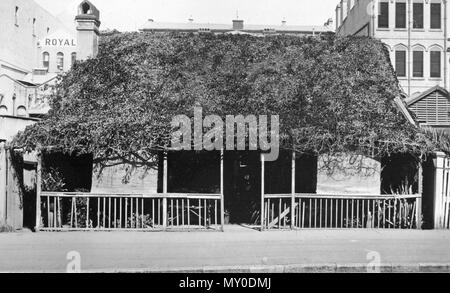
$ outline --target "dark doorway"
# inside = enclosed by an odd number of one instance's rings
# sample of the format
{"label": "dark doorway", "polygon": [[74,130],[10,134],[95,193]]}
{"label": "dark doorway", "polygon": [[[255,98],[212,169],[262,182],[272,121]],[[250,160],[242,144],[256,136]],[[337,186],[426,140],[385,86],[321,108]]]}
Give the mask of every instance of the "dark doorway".
{"label": "dark doorway", "polygon": [[231,224],[247,224],[251,225],[258,224],[259,220],[261,194],[261,170],[260,153],[255,151],[231,151],[225,152],[224,169],[224,179],[225,217]]}

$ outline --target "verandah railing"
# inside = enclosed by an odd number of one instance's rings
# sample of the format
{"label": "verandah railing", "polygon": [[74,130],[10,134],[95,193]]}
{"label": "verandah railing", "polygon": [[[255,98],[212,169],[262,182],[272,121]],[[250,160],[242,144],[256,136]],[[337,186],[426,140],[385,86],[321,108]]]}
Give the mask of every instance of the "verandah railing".
{"label": "verandah railing", "polygon": [[263,221],[263,229],[361,229],[365,228],[382,229],[419,229],[421,226],[421,195],[380,195],[376,196],[368,195],[329,195],[307,194],[265,194],[264,198]]}
{"label": "verandah railing", "polygon": [[146,231],[161,231],[181,229],[186,230],[196,229],[217,230],[223,231],[224,221],[224,153],[221,151],[220,168],[220,194],[168,193],[168,170],[167,153],[164,153],[163,174],[163,192],[152,194],[108,194],[86,193],[54,192],[42,191],[42,160],[40,151],[38,150],[36,180],[37,184],[36,197],[36,231],[43,230],[57,231],[84,230],[123,230]]}
{"label": "verandah railing", "polygon": [[161,231],[173,229],[184,229],[191,230],[195,229],[218,230],[223,230],[221,215],[221,194],[215,194],[114,194],[74,193],[52,192],[41,192],[39,230],[47,231],[96,230],[111,231],[116,230]]}
{"label": "verandah railing", "polygon": [[261,230],[284,229],[348,229],[365,228],[388,229],[422,229],[422,199],[423,187],[422,168],[419,166],[419,194],[407,195],[360,195],[338,194],[329,195],[296,193],[296,154],[292,151],[291,172],[291,194],[267,194],[265,190],[265,155],[261,154],[261,208],[260,212]]}

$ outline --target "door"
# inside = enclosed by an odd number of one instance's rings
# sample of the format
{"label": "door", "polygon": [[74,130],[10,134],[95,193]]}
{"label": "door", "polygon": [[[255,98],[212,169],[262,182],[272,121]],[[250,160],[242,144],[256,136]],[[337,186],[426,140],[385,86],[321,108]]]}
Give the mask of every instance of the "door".
{"label": "door", "polygon": [[261,182],[260,173],[261,164],[259,152],[253,151],[240,151],[236,152],[225,152],[225,216],[229,223],[234,224],[242,224],[253,225],[259,223],[260,205],[261,196],[260,191]]}

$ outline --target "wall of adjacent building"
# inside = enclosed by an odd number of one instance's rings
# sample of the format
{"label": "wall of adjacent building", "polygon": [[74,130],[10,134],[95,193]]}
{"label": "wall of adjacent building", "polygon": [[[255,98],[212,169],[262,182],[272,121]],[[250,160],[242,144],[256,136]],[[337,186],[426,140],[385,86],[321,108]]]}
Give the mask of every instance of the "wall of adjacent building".
{"label": "wall of adjacent building", "polygon": [[341,13],[341,17],[342,15],[347,16],[342,21],[336,34],[344,36],[349,35],[371,36],[372,26],[371,22],[373,17],[370,14],[373,4],[373,0],[355,0],[350,4],[354,5],[350,6],[345,5],[344,10],[346,6],[347,7],[352,7],[345,14]]}
{"label": "wall of adjacent building", "polygon": [[[44,38],[60,29],[66,27],[60,21],[32,0],[0,0],[0,45],[0,74],[7,74],[14,78],[21,79],[27,74],[31,72],[33,68],[37,67],[41,60],[38,47],[39,40]],[[16,7],[18,7],[17,16],[17,23],[16,20]]]}
{"label": "wall of adjacent building", "polygon": [[[337,30],[337,34],[342,36],[351,35],[360,35],[371,36],[379,39],[384,42],[389,51],[391,60],[395,68],[395,50],[406,50],[406,76],[399,78],[400,85],[408,96],[413,96],[425,91],[430,88],[436,86],[440,86],[448,89],[448,79],[450,73],[448,63],[448,55],[446,51],[447,46],[446,42],[445,27],[448,32],[448,23],[445,18],[445,9],[444,1],[440,1],[441,5],[441,29],[430,29],[430,7],[431,3],[440,2],[437,0],[423,1],[424,9],[424,29],[408,29],[408,20],[406,29],[395,28],[396,6],[396,2],[405,2],[411,4],[417,0],[407,0],[381,1],[389,4],[389,28],[378,28],[379,0],[355,0],[353,8],[347,12],[347,16]],[[414,50],[422,50],[424,53],[424,77],[413,77],[413,65],[412,55]],[[441,51],[441,78],[436,78],[430,77],[430,51]],[[408,9],[407,3],[407,20],[409,13],[412,20],[412,8]],[[342,0],[340,5],[342,8]],[[447,62],[447,66],[443,65]]]}

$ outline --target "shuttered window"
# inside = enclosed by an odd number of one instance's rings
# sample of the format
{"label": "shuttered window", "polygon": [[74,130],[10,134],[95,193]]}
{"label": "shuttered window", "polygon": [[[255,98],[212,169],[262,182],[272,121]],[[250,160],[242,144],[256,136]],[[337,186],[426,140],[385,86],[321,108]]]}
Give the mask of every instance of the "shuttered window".
{"label": "shuttered window", "polygon": [[424,27],[424,8],[423,3],[413,3],[413,28],[418,29],[423,29]]}
{"label": "shuttered window", "polygon": [[433,125],[446,124],[450,124],[450,115],[449,117],[450,103],[449,98],[439,92],[435,92],[417,102],[411,106],[411,110],[416,114],[417,118],[420,123],[427,123]]}
{"label": "shuttered window", "polygon": [[397,2],[396,5],[396,28],[406,28],[406,3]]}
{"label": "shuttered window", "polygon": [[379,28],[388,28],[389,26],[389,3],[387,2],[380,2],[379,5],[378,25]]}
{"label": "shuttered window", "polygon": [[413,54],[413,77],[423,77],[424,75],[423,56],[423,51],[414,51]]}
{"label": "shuttered window", "polygon": [[406,51],[400,50],[399,50],[395,52],[395,66],[396,72],[398,77],[406,77]]}
{"label": "shuttered window", "polygon": [[430,54],[430,77],[435,78],[440,78],[441,76],[441,52],[439,51],[431,51]]}
{"label": "shuttered window", "polygon": [[430,6],[430,28],[433,29],[441,29],[441,4],[439,3],[431,3]]}

